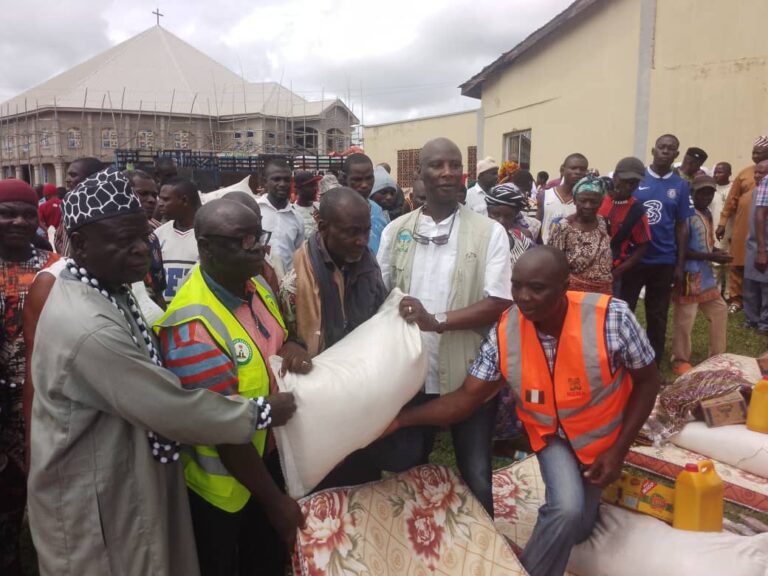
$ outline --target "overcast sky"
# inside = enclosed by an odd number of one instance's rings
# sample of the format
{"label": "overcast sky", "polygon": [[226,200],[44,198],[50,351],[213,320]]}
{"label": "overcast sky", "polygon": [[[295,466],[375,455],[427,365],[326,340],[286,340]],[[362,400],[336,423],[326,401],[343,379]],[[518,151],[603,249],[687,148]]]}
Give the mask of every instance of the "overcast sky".
{"label": "overcast sky", "polygon": [[[459,85],[571,4],[571,0],[385,0],[164,0],[159,3],[162,26],[252,82],[277,81],[312,101],[323,94],[351,98],[354,112],[368,124],[477,108],[480,101],[460,96]],[[81,0],[70,2],[47,0],[3,0],[3,30],[0,36],[0,102],[38,84],[155,24],[155,1]]]}

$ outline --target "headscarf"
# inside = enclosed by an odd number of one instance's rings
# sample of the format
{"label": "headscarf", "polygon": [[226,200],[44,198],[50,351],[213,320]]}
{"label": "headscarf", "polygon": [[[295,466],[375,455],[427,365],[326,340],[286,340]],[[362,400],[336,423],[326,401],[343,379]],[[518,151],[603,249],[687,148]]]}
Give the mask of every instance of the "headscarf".
{"label": "headscarf", "polygon": [[137,197],[134,193],[130,182],[123,174],[112,167],[91,175],[80,183],[76,188],[67,195],[62,205],[63,218],[66,229],[70,233],[86,224],[123,215],[142,212],[143,210]]}
{"label": "headscarf", "polygon": [[498,183],[502,184],[507,182],[511,180],[512,176],[519,170],[519,166],[516,162],[512,161],[504,161],[499,169],[498,178]]}
{"label": "headscarf", "polygon": [[753,148],[768,148],[768,136],[762,135],[764,136],[758,136],[753,145]]}
{"label": "headscarf", "polygon": [[505,183],[494,186],[489,193],[484,193],[486,204],[489,206],[509,206],[521,211],[525,210],[528,206],[527,196],[519,187],[512,183]]}
{"label": "headscarf", "polygon": [[606,182],[603,179],[592,174],[588,174],[578,181],[574,187],[572,193],[574,199],[581,193],[590,192],[599,194],[601,198],[606,194],[607,190]]}
{"label": "headscarf", "polygon": [[0,203],[11,202],[22,202],[36,206],[38,205],[38,199],[35,190],[26,182],[19,179],[11,178],[9,179],[0,180]]}

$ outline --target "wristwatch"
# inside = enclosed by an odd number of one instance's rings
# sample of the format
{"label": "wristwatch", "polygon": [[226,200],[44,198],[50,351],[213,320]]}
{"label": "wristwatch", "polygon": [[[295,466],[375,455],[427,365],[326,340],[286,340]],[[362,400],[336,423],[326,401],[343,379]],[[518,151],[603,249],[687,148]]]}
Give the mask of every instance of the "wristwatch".
{"label": "wristwatch", "polygon": [[441,313],[434,314],[434,318],[437,324],[436,332],[441,333],[443,332],[447,323],[447,314],[443,312]]}

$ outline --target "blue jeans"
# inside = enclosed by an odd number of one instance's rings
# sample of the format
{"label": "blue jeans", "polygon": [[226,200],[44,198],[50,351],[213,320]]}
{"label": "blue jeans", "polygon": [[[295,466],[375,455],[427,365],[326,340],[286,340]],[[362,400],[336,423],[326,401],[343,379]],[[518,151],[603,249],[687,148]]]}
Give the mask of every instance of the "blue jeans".
{"label": "blue jeans", "polygon": [[537,455],[546,492],[545,504],[540,507],[536,524],[529,541],[520,559],[530,576],[561,576],[565,571],[572,547],[588,538],[596,522],[602,489],[587,482],[582,476],[582,467],[569,444],[560,436],[550,436],[546,446]]}
{"label": "blue jeans", "polygon": [[742,293],[743,305],[746,321],[751,327],[755,327],[762,331],[768,331],[768,283],[751,280],[745,277],[742,286]]}
{"label": "blue jeans", "polygon": [[[452,436],[457,465],[464,481],[489,514],[493,518],[491,443],[498,405],[498,396],[483,405],[467,419],[450,427]],[[438,428],[430,426],[423,426],[402,429],[370,446],[376,450],[375,462],[383,470],[400,472],[428,462],[434,443]],[[420,393],[406,406],[414,406],[440,397],[436,394],[428,394]]]}

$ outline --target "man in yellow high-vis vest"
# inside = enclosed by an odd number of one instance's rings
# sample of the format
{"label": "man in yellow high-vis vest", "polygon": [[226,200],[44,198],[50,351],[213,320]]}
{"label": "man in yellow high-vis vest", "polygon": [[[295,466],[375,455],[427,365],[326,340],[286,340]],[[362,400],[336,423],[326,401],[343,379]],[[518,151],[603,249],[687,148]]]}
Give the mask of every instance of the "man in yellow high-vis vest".
{"label": "man in yellow high-vis vest", "polygon": [[[287,333],[274,296],[266,283],[257,278],[263,264],[269,233],[262,230],[259,213],[231,200],[219,199],[206,204],[198,213],[194,224],[200,259],[156,326],[167,367],[176,374],[185,388],[202,388],[221,394],[273,398],[278,402],[272,406],[275,415],[280,411],[279,396],[269,396],[274,380],[267,359],[276,354],[285,357],[284,367],[293,371],[307,372],[311,367],[309,356],[297,343],[287,341]],[[302,517],[297,504],[280,491],[279,463],[275,451],[268,450],[267,431],[262,430],[253,435],[252,446],[196,446],[186,449],[183,457],[200,567],[202,576],[267,574],[283,575],[286,555],[285,545],[291,546]]]}

